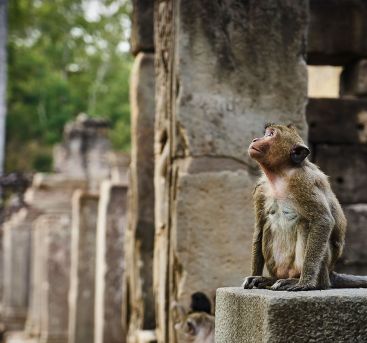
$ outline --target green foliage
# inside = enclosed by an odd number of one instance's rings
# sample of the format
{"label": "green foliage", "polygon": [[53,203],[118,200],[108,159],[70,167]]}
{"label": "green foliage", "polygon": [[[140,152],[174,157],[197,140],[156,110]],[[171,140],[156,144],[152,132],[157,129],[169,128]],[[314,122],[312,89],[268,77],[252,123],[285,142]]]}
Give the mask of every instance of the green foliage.
{"label": "green foliage", "polygon": [[[81,111],[90,115],[108,118],[112,123],[111,138],[115,149],[129,150],[130,140],[129,91],[128,84],[132,58],[120,48],[122,44],[127,44],[128,36],[130,4],[127,0],[101,0],[97,1],[85,0],[10,0],[9,5],[9,38],[7,143],[7,156],[6,167],[7,171],[18,170],[49,170],[51,166],[51,158],[52,146],[61,140],[63,127],[66,122],[73,119]],[[101,9],[93,19],[87,17],[92,4],[98,3]]]}

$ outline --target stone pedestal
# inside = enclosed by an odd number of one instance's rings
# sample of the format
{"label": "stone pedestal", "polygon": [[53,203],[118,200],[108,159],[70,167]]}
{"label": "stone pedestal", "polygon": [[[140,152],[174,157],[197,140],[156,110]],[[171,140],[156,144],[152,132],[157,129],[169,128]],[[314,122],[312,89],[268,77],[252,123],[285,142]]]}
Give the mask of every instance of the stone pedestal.
{"label": "stone pedestal", "polygon": [[71,267],[70,280],[69,303],[69,338],[68,343],[91,343],[94,339],[94,313],[95,279],[96,249],[97,216],[98,212],[98,196],[86,193],[82,191],[76,191],[73,197],[72,222],[71,245]]}
{"label": "stone pedestal", "polygon": [[364,342],[367,334],[367,323],[365,319],[367,311],[367,289],[344,289],[320,291],[294,292],[279,292],[267,290],[244,290],[240,288],[223,288],[217,290],[216,307],[215,339],[216,343],[225,343],[234,342],[239,343],[262,342],[282,343],[287,342],[318,342],[322,343],[331,342]]}
{"label": "stone pedestal", "polygon": [[37,217],[37,212],[24,208],[12,216],[12,217],[3,227],[3,288],[2,311],[2,320],[5,325],[7,331],[23,329],[25,322],[28,309],[28,305],[30,282],[30,265],[31,243],[31,227],[32,221]]}
{"label": "stone pedestal", "polygon": [[127,266],[125,283],[129,289],[129,303],[126,310],[130,317],[125,319],[129,324],[129,342],[136,342],[134,331],[155,328],[154,306],[152,285],[153,281],[154,218],[154,93],[154,54],[139,53],[135,60],[130,83],[132,144],[130,169],[128,227],[126,238],[126,250]]}
{"label": "stone pedestal", "polygon": [[95,320],[94,343],[124,343],[126,338],[126,329],[122,324],[122,305],[123,291],[122,282],[125,270],[124,251],[124,237],[127,224],[126,221],[127,199],[127,187],[119,184],[114,184],[109,181],[104,181],[101,186],[100,199],[98,213],[97,235],[96,272],[95,305]]}
{"label": "stone pedestal", "polygon": [[188,309],[192,293],[201,291],[213,299],[216,288],[240,283],[243,276],[249,274],[253,228],[252,191],[258,176],[256,164],[247,155],[247,148],[253,138],[262,135],[265,122],[287,123],[292,122],[298,127],[303,137],[307,136],[304,108],[306,100],[307,73],[304,58],[308,11],[308,1],[304,0],[274,2],[265,0],[240,2],[234,1],[163,0],[156,2],[155,13],[156,118],[155,139],[155,228],[154,287],[156,307],[158,341],[174,343],[178,341],[175,329],[175,320],[170,310],[172,303],[177,302]]}

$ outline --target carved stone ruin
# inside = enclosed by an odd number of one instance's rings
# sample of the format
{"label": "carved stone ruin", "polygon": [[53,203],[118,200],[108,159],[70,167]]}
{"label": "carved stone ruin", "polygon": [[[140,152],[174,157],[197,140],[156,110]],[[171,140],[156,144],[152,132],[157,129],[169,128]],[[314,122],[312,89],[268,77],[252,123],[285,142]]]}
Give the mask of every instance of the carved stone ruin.
{"label": "carved stone ruin", "polygon": [[94,343],[124,343],[126,340],[126,329],[123,325],[122,316],[122,305],[123,293],[122,282],[125,270],[124,251],[124,239],[127,223],[126,219],[127,201],[127,188],[125,185],[115,184],[109,181],[104,181],[101,186],[99,207],[98,212],[96,260],[97,260],[96,269],[95,300]]}
{"label": "carved stone ruin", "polygon": [[170,307],[177,302],[188,308],[191,294],[200,290],[213,298],[217,287],[241,284],[242,277],[249,273],[253,225],[252,190],[257,177],[256,167],[247,155],[247,147],[254,137],[260,135],[266,122],[293,122],[306,138],[305,107],[307,78],[304,54],[308,7],[306,0],[269,2],[264,0],[242,4],[235,1],[220,2],[167,0],[157,2],[155,10],[156,102],[155,161],[156,223],[154,280],[158,341],[174,343],[177,339]]}
{"label": "carved stone ruin", "polygon": [[68,325],[68,296],[70,273],[70,244],[71,222],[71,200],[73,192],[77,189],[86,189],[86,181],[68,178],[62,175],[42,174],[36,174],[32,186],[27,192],[25,198],[32,208],[43,213],[33,222],[32,235],[32,255],[30,304],[27,317],[26,330],[27,335],[33,337],[40,337],[41,342],[66,342]]}
{"label": "carved stone ruin", "polygon": [[29,298],[30,276],[31,232],[31,225],[33,220],[38,216],[38,212],[28,208],[23,208],[11,217],[10,220],[3,225],[3,287],[2,310],[2,320],[7,330],[20,330],[24,328],[28,307]]}
{"label": "carved stone ruin", "polygon": [[102,180],[108,178],[111,172],[108,158],[111,151],[111,144],[107,136],[109,125],[107,121],[103,119],[91,118],[84,114],[80,114],[75,121],[67,124],[64,130],[64,139],[63,143],[56,146],[54,152],[54,165],[55,171],[71,178],[87,179],[89,187],[92,191],[97,191]]}
{"label": "carved stone ruin", "polygon": [[71,248],[71,269],[70,280],[69,303],[69,338],[68,343],[89,343],[94,341],[94,313],[96,250],[97,217],[98,211],[98,196],[78,190],[73,194],[72,213]]}

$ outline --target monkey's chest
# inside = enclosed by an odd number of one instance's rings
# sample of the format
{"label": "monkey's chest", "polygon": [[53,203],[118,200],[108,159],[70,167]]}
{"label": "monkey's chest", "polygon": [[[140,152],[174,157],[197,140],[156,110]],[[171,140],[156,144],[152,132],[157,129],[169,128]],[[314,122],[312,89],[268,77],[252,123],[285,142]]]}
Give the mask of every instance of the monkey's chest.
{"label": "monkey's chest", "polygon": [[299,215],[291,202],[286,200],[271,199],[266,203],[267,221],[264,234],[265,249],[264,254],[267,258],[269,271],[276,276],[280,278],[294,277],[298,277],[302,268],[303,262],[303,258],[304,242],[301,230],[299,230]]}

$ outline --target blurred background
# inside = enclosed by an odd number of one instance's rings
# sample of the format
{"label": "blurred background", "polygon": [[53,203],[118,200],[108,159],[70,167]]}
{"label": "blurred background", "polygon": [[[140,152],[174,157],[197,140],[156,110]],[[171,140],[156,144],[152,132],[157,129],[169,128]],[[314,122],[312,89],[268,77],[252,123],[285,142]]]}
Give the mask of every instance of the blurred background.
{"label": "blurred background", "polygon": [[8,90],[7,95],[8,111],[6,130],[6,154],[5,171],[50,171],[52,167],[52,146],[61,140],[64,125],[82,111],[93,117],[98,116],[109,120],[111,127],[109,135],[115,149],[128,150],[130,146],[129,89],[129,74],[132,63],[129,42],[131,25],[130,20],[132,5],[129,0],[58,0],[54,1],[32,0],[10,0],[8,6]]}

